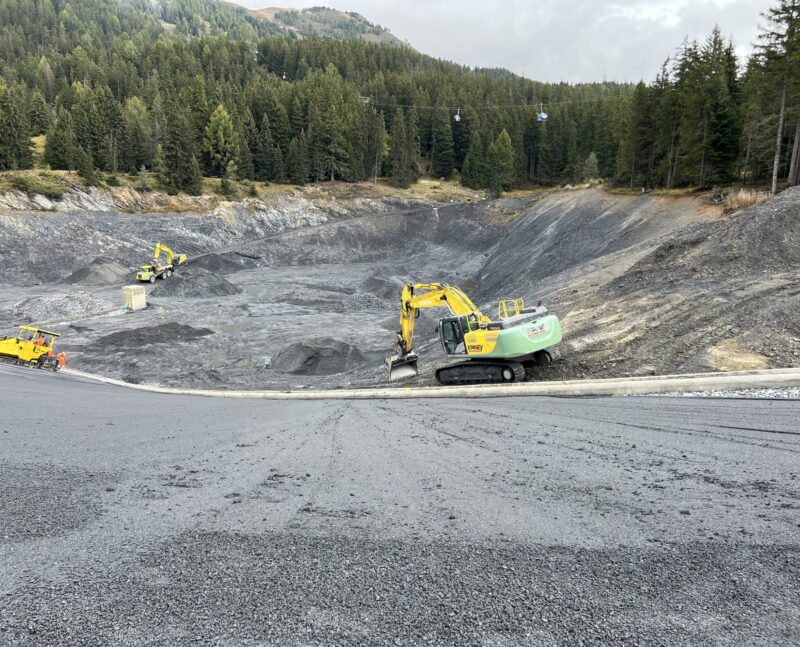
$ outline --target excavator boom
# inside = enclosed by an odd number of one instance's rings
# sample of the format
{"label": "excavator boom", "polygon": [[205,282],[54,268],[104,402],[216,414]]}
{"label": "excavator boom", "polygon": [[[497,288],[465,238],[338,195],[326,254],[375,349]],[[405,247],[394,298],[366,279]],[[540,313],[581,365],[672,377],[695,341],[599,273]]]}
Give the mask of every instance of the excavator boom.
{"label": "excavator boom", "polygon": [[468,296],[459,288],[442,283],[408,284],[404,286],[401,297],[400,328],[396,335],[394,353],[385,360],[391,381],[417,376],[417,356],[413,349],[413,338],[416,318],[422,308],[447,307],[454,316],[463,316],[477,325],[491,323],[490,319],[481,313]]}

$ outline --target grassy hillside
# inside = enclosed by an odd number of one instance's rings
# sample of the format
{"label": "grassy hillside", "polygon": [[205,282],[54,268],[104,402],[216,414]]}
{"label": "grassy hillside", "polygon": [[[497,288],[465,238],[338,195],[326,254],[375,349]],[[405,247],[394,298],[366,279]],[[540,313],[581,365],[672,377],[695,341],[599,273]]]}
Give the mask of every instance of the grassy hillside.
{"label": "grassy hillside", "polygon": [[403,44],[400,40],[385,28],[370,22],[360,14],[320,6],[300,10],[272,7],[255,10],[246,10],[249,15],[269,22],[284,30],[304,36],[314,36],[346,39],[355,38],[378,44]]}

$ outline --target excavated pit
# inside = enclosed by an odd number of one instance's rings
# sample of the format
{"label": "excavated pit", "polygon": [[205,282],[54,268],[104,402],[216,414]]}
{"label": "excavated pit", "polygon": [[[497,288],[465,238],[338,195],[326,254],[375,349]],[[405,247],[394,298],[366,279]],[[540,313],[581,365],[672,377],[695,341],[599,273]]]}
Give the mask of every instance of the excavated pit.
{"label": "excavated pit", "polygon": [[[54,213],[0,212],[0,248],[5,268],[0,321],[5,328],[24,323],[51,324],[64,334],[61,341],[74,367],[136,382],[215,388],[328,388],[386,383],[381,360],[391,349],[403,282],[447,281],[465,289],[486,313],[494,315],[497,299],[522,296],[530,305],[541,301],[562,318],[564,333],[559,362],[538,372],[539,379],[635,375],[797,365],[800,346],[800,192],[797,188],[729,217],[700,197],[625,196],[586,190],[450,205],[382,200],[328,201],[285,196],[255,210],[236,205],[207,214],[132,214],[102,211]],[[149,308],[132,314],[122,310],[119,291],[160,240],[191,258],[172,278],[147,285]],[[430,384],[434,369],[445,361],[433,332],[439,311],[425,311],[417,323],[420,376],[408,384]]]}

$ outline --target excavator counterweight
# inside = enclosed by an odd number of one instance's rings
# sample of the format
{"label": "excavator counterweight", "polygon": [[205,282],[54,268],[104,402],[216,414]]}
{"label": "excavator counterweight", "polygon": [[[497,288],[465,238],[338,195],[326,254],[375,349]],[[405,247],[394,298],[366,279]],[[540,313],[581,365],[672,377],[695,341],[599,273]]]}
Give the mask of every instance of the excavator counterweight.
{"label": "excavator counterweight", "polygon": [[562,337],[559,319],[543,307],[525,308],[523,299],[504,299],[498,305],[498,320],[494,321],[482,313],[462,290],[446,283],[404,285],[401,297],[400,329],[396,335],[394,351],[385,361],[391,381],[412,377],[418,374],[418,357],[413,347],[415,321],[421,308],[447,307],[452,316],[440,319],[437,329],[442,347],[447,356],[464,360],[438,369],[435,374],[440,384],[471,384],[509,382],[525,379],[528,369],[550,363],[551,356],[547,349],[559,343]]}

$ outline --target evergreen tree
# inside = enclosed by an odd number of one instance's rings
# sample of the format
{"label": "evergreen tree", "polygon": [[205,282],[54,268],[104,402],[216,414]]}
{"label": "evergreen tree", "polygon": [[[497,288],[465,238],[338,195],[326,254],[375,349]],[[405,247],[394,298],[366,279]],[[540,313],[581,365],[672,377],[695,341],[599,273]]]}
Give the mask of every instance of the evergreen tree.
{"label": "evergreen tree", "polygon": [[473,130],[470,145],[462,169],[462,183],[466,186],[477,189],[484,188],[489,185],[488,168],[487,164],[488,158],[488,151],[481,134],[480,130]]}
{"label": "evergreen tree", "polygon": [[396,187],[407,188],[417,179],[412,168],[412,159],[413,155],[409,143],[409,135],[404,114],[401,108],[397,108],[392,123],[390,148],[391,162],[391,172],[390,181]]}
{"label": "evergreen tree", "polygon": [[489,188],[493,193],[498,194],[511,188],[514,182],[514,151],[510,137],[507,131],[503,129],[491,145],[489,151]]}
{"label": "evergreen tree", "polygon": [[18,93],[14,93],[0,81],[0,170],[26,169],[32,167],[32,156],[30,148],[30,125],[28,121]]}
{"label": "evergreen tree", "polygon": [[42,94],[38,91],[34,91],[31,96],[29,111],[30,117],[31,135],[36,136],[46,134],[49,128],[51,119],[51,110]]}
{"label": "evergreen tree", "polygon": [[301,130],[300,135],[292,139],[289,145],[286,162],[287,174],[288,180],[293,183],[302,185],[306,182],[309,173],[306,150],[305,135]]}
{"label": "evergreen tree", "polygon": [[256,178],[262,181],[271,181],[276,179],[274,156],[275,145],[272,136],[268,116],[265,114],[262,119],[261,126],[259,132],[256,153],[254,157],[254,163]]}
{"label": "evergreen tree", "polygon": [[194,145],[188,125],[191,121],[191,116],[177,104],[172,104],[170,108],[171,119],[167,121],[163,151],[158,164],[159,180],[169,193],[176,193],[182,191],[191,195],[198,195],[202,188],[202,177],[199,164],[193,152]]}
{"label": "evergreen tree", "polygon": [[143,165],[152,164],[151,151],[154,148],[150,114],[144,101],[138,97],[132,97],[124,102],[121,113],[122,132],[119,158],[121,167],[133,170],[140,169]]}
{"label": "evergreen tree", "polygon": [[78,147],[76,150],[76,166],[78,174],[82,177],[88,186],[93,186],[97,184],[97,179],[94,165],[91,153],[83,148]]}
{"label": "evergreen tree", "polygon": [[739,148],[741,132],[736,107],[732,102],[727,84],[720,82],[710,104],[709,129],[709,162],[712,169],[711,176],[713,180],[720,182],[729,182],[734,176],[734,165],[739,156]]}
{"label": "evergreen tree", "polygon": [[437,108],[434,113],[432,125],[431,160],[431,173],[432,177],[449,179],[452,175],[454,163],[454,147],[452,130],[450,124],[451,118],[449,112],[446,108]]}
{"label": "evergreen tree", "polygon": [[48,131],[45,144],[44,160],[51,168],[68,170],[75,169],[77,153],[77,145],[72,125],[70,113],[62,107],[58,112]]}
{"label": "evergreen tree", "polygon": [[230,162],[234,161],[238,154],[237,140],[231,119],[223,104],[219,104],[212,114],[204,131],[204,150],[210,159],[210,171],[212,175],[223,176]]}
{"label": "evergreen tree", "polygon": [[582,165],[582,175],[581,180],[585,182],[598,179],[600,178],[600,174],[597,156],[594,152],[591,152]]}
{"label": "evergreen tree", "polygon": [[276,146],[273,151],[274,173],[275,177],[274,178],[276,182],[285,182],[286,178],[286,172],[283,154],[280,146]]}

